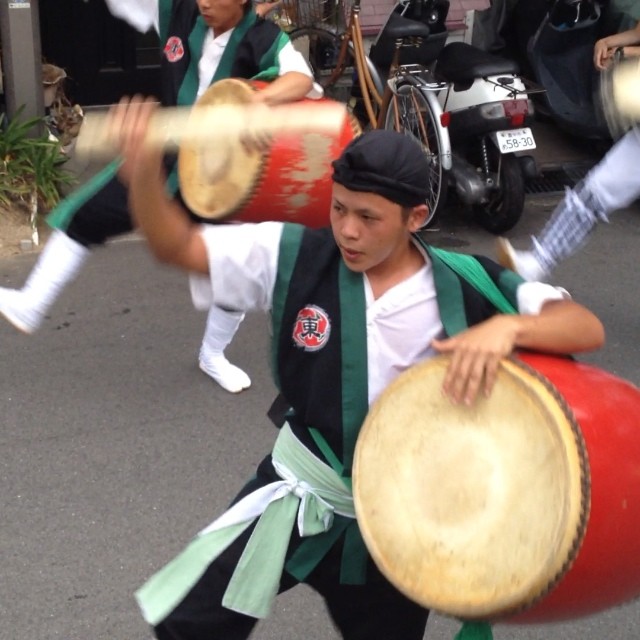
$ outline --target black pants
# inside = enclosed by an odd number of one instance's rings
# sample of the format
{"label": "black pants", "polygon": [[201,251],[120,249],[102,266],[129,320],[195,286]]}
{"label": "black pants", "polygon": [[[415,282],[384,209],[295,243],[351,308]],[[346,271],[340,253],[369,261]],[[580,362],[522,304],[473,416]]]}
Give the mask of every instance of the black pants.
{"label": "black pants", "polygon": [[102,244],[110,238],[129,232],[133,230],[133,223],[128,204],[128,190],[117,178],[112,178],[84,204],[78,208],[68,224],[66,230],[67,236],[86,247]]}
{"label": "black pants", "polygon": [[[109,239],[132,231],[134,226],[128,203],[128,188],[115,177],[110,180],[74,212],[64,231],[70,238],[86,247],[104,244]],[[173,160],[170,156],[165,163],[167,173],[171,170]],[[190,218],[202,222],[200,218],[189,212]],[[175,197],[184,205],[179,193]]]}
{"label": "black pants", "polygon": [[[344,639],[351,640],[423,640],[429,611],[406,598],[385,579],[370,559],[367,574],[367,584],[362,586],[340,585],[339,576],[342,547],[338,543],[304,582],[323,596],[331,617]],[[215,561],[185,599],[155,630],[157,640],[242,640],[249,637],[258,620],[222,607],[221,603],[224,592],[250,533],[246,532]],[[282,579],[279,592],[284,592],[298,583],[286,572]],[[294,547],[299,542],[298,538],[291,543]]]}

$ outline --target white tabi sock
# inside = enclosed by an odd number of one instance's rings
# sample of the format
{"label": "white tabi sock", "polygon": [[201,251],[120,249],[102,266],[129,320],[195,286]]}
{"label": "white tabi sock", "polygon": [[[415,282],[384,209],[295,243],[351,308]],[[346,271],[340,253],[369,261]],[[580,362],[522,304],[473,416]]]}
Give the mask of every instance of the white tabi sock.
{"label": "white tabi sock", "polygon": [[237,393],[251,386],[251,381],[249,377],[243,370],[229,362],[224,354],[224,350],[231,341],[244,317],[244,313],[225,310],[215,306],[211,306],[208,313],[206,328],[199,356],[199,365],[201,370],[208,375],[223,388],[232,393]]}
{"label": "white tabi sock", "polygon": [[90,249],[71,239],[61,230],[55,230],[44,247],[23,288],[19,290],[0,288],[0,313],[19,330],[27,334],[32,334],[39,328],[47,312],[68,283],[74,279],[90,254]]}

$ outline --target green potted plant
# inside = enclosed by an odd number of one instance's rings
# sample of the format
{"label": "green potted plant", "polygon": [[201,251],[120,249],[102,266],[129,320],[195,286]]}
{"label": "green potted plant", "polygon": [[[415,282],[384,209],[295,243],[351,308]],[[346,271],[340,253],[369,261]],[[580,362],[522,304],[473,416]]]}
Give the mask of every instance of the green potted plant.
{"label": "green potted plant", "polygon": [[[57,203],[61,197],[61,188],[74,182],[75,178],[64,166],[67,157],[62,153],[59,141],[51,138],[42,118],[20,119],[21,107],[8,123],[4,115],[0,113],[0,205],[7,209],[17,205],[26,205],[33,242],[38,245],[38,214],[47,211]],[[39,129],[45,132],[39,135],[33,135]]]}

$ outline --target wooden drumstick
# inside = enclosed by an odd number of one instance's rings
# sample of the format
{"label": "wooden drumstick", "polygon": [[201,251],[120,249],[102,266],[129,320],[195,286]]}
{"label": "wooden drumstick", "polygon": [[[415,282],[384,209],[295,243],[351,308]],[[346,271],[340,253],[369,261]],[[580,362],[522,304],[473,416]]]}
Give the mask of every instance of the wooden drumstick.
{"label": "wooden drumstick", "polygon": [[[184,144],[195,148],[215,143],[230,143],[239,141],[242,136],[272,134],[282,131],[320,133],[330,135],[338,134],[344,125],[347,114],[345,104],[331,101],[319,101],[310,105],[307,100],[304,110],[294,103],[270,107],[262,104],[216,105],[206,106],[161,108],[154,113],[146,140],[148,144],[159,146],[169,152],[178,150]],[[88,113],[82,125],[76,145],[75,153],[82,157],[96,159],[108,159],[117,155],[118,146],[109,130],[106,113]]]}
{"label": "wooden drumstick", "polygon": [[616,108],[622,116],[630,119],[636,122],[640,122],[640,59],[636,58],[626,60],[614,68],[612,72],[612,81],[611,85],[613,101]]}
{"label": "wooden drumstick", "polygon": [[631,127],[640,123],[640,93],[638,89],[640,85],[640,58],[624,59],[605,71],[602,76],[600,84],[600,92],[602,108],[610,132],[613,138],[621,136]]}

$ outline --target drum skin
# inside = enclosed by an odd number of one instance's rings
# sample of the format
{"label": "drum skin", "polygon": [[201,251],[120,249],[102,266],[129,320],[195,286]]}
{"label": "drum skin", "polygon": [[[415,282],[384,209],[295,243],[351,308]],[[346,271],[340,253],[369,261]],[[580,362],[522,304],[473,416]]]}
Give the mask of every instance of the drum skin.
{"label": "drum skin", "polygon": [[[314,115],[328,99],[304,99],[294,103],[308,113],[309,130],[303,132],[279,131],[273,135],[265,151],[250,153],[239,142],[219,154],[217,149],[211,152],[216,171],[212,174],[201,168],[207,164],[203,151],[180,147],[179,168],[181,192],[186,203],[193,212],[209,222],[263,222],[267,220],[298,223],[315,228],[328,226],[332,189],[332,161],[338,158],[344,148],[361,131],[353,117],[346,117],[342,128],[336,136],[313,130]],[[216,82],[199,100],[197,104],[243,104],[248,102],[252,93],[265,86],[265,82],[244,80],[232,78]]]}
{"label": "drum skin", "polygon": [[550,593],[523,613],[503,621],[517,623],[540,623],[580,617],[623,603],[640,596],[640,390],[630,383],[596,367],[567,359],[522,352],[518,357],[547,378],[559,391],[574,413],[586,444],[591,478],[591,505],[584,538],[573,565]]}
{"label": "drum skin", "polygon": [[441,355],[413,366],[396,378],[372,405],[359,434],[354,457],[353,482],[355,510],[363,539],[378,568],[400,591],[423,606],[457,618],[515,624],[555,622],[590,615],[640,596],[640,389],[617,376],[567,357],[521,352],[503,362],[492,393],[468,407],[450,402],[441,392],[450,357]]}

